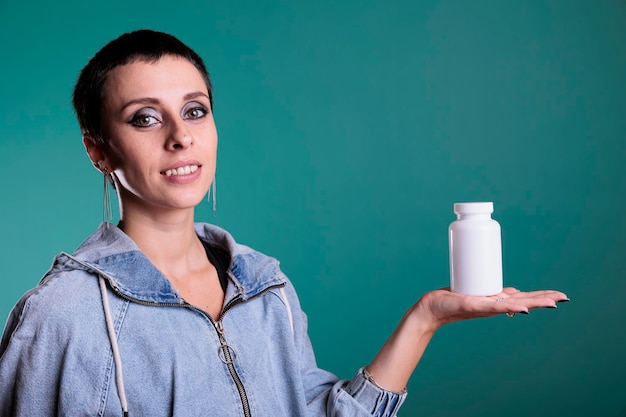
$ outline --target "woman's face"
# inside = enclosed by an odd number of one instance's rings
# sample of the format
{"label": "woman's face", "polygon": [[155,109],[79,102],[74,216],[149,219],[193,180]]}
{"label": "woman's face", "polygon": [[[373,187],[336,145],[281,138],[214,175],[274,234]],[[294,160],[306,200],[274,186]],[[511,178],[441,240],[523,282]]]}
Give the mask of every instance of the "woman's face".
{"label": "woman's face", "polygon": [[153,63],[138,61],[116,67],[109,73],[105,84],[102,115],[103,135],[108,145],[103,151],[105,165],[115,175],[125,215],[130,210],[140,210],[148,213],[156,213],[161,210],[191,208],[198,204],[206,193],[214,177],[216,161],[217,134],[209,101],[207,86],[197,69],[185,59],[172,56],[165,56]]}

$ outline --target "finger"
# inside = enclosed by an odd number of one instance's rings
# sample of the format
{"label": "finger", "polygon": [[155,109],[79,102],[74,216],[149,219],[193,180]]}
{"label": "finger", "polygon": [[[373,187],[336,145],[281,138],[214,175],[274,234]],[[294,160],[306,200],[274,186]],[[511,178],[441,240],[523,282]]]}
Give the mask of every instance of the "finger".
{"label": "finger", "polygon": [[532,302],[530,306],[526,303],[521,303],[517,300],[510,298],[509,299],[505,299],[500,302],[496,302],[492,307],[493,312],[499,314],[511,313],[515,313],[528,314],[530,309],[535,308]]}
{"label": "finger", "polygon": [[509,297],[500,297],[490,302],[494,304],[493,308],[500,313],[505,312],[516,312],[526,313],[530,310],[538,308],[556,308],[556,302],[553,298],[545,296],[535,295],[529,296],[523,293],[519,293]]}
{"label": "finger", "polygon": [[488,316],[509,313],[517,313],[528,314],[529,307],[528,309],[527,303],[533,306],[537,302],[532,299],[518,299],[508,296],[504,292],[495,298],[490,298],[474,305],[474,308],[470,309],[475,313],[481,312]]}
{"label": "finger", "polygon": [[502,292],[488,297],[489,298],[495,301],[500,301],[503,299],[507,298],[521,292],[519,290],[513,287],[505,287],[507,288],[503,288]]}
{"label": "finger", "polygon": [[538,291],[524,292],[520,292],[510,295],[510,297],[521,299],[526,298],[540,298],[549,299],[555,302],[568,301],[570,300],[565,293],[559,291],[551,290],[540,290]]}
{"label": "finger", "polygon": [[523,306],[527,309],[530,310],[538,308],[557,308],[556,302],[553,298],[549,297],[533,296],[535,297],[526,297],[522,298],[512,297],[508,299],[501,303],[507,306],[519,306]]}
{"label": "finger", "polygon": [[503,293],[508,295],[512,295],[520,292],[517,288],[511,287],[507,287],[503,289]]}
{"label": "finger", "polygon": [[533,296],[554,297],[562,297],[567,298],[567,296],[563,293],[559,291],[553,290],[538,290],[534,291],[526,292],[526,294]]}
{"label": "finger", "polygon": [[548,296],[552,298],[557,298],[565,300],[569,299],[565,293],[559,291],[553,290],[539,290],[523,292],[513,287],[507,287],[503,289],[502,294],[506,294],[510,296],[515,296],[513,295],[522,296]]}

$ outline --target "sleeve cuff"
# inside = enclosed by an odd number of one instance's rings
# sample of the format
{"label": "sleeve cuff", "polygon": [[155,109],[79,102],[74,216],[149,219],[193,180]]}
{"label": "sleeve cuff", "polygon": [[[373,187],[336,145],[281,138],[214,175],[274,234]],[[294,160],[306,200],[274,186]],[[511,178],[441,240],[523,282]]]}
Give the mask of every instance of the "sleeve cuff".
{"label": "sleeve cuff", "polygon": [[378,385],[365,368],[361,368],[352,380],[348,382],[344,389],[349,394],[365,408],[370,411],[373,416],[388,417],[395,416],[405,399],[407,394],[406,390],[399,392],[395,392],[387,390]]}

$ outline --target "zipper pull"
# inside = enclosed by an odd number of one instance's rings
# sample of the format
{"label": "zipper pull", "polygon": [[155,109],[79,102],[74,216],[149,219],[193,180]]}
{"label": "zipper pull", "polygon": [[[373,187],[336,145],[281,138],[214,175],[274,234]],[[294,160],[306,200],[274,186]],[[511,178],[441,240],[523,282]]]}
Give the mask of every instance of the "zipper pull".
{"label": "zipper pull", "polygon": [[220,346],[217,351],[219,359],[225,364],[229,365],[235,362],[236,358],[236,353],[235,349],[228,344],[225,338],[224,333],[224,329],[221,320],[215,322],[216,331],[218,332],[220,342]]}
{"label": "zipper pull", "polygon": [[[223,337],[224,333],[223,325],[222,324],[221,320],[219,320],[215,322],[215,326],[217,331],[219,335]],[[221,338],[220,339],[221,341]]]}

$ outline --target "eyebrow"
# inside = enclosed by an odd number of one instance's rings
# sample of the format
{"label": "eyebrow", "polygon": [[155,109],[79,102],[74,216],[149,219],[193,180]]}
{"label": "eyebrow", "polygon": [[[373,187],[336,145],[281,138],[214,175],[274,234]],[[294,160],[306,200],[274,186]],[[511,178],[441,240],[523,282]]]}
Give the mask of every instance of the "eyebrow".
{"label": "eyebrow", "polygon": [[206,93],[199,91],[195,92],[193,92],[186,94],[183,98],[185,99],[183,100],[188,100],[199,97],[204,97],[207,99],[209,99],[209,97]]}
{"label": "eyebrow", "polygon": [[[128,107],[135,104],[157,104],[160,102],[157,98],[146,97],[144,98],[140,98],[131,100],[126,103],[122,106],[120,110],[123,111]],[[199,91],[191,92],[184,95],[183,98],[184,101],[191,100],[198,97],[203,97],[210,101],[209,97],[206,93]]]}

